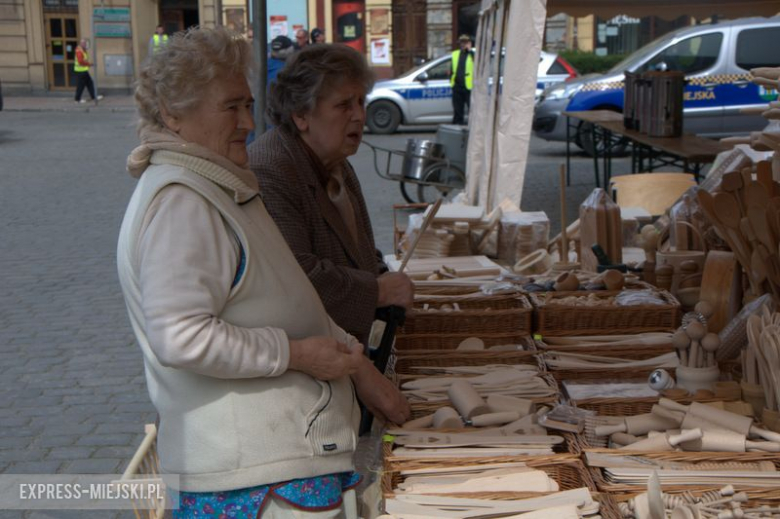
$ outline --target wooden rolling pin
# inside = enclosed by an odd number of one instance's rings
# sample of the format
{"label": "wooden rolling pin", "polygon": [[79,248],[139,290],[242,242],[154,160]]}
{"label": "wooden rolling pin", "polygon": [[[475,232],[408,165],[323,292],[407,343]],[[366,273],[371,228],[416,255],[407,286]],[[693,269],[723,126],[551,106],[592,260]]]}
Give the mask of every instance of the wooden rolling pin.
{"label": "wooden rolling pin", "polygon": [[668,409],[685,412],[701,418],[726,429],[734,431],[747,436],[751,435],[760,437],[770,441],[780,443],[780,433],[770,431],[756,427],[753,423],[753,418],[740,415],[723,410],[697,402],[693,402],[688,406],[683,405],[671,400],[662,397],[659,401],[659,405]]}

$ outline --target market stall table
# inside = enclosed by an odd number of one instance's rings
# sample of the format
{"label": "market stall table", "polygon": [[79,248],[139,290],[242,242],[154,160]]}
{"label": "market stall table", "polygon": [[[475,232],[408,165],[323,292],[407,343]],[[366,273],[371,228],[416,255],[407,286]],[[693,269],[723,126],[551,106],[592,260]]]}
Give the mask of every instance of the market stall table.
{"label": "market stall table", "polygon": [[[631,173],[652,171],[659,166],[675,166],[693,174],[697,182],[703,166],[714,161],[717,154],[729,148],[717,141],[690,134],[684,134],[679,137],[654,137],[624,127],[622,113],[605,110],[562,112],[567,118],[567,132],[567,171],[570,176],[571,134],[572,118],[592,125],[592,139],[596,152],[593,157],[595,181],[597,188],[599,184],[599,157],[603,164],[603,185],[608,185],[612,169],[612,150],[616,145],[627,142],[631,147]],[[604,150],[598,150],[602,144]]]}

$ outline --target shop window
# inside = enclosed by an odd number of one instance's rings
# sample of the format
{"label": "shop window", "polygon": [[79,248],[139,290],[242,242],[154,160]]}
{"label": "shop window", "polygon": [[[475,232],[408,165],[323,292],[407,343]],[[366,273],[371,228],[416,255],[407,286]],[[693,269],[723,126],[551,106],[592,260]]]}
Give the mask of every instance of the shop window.
{"label": "shop window", "polygon": [[679,71],[688,75],[702,72],[714,66],[717,62],[721,51],[723,35],[719,32],[692,37],[681,41],[663,50],[643,66],[641,71],[658,70]]}
{"label": "shop window", "polygon": [[736,59],[736,63],[740,68],[748,70],[759,67],[780,67],[780,53],[774,45],[780,40],[780,27],[767,27],[763,28],[742,30],[737,37]]}

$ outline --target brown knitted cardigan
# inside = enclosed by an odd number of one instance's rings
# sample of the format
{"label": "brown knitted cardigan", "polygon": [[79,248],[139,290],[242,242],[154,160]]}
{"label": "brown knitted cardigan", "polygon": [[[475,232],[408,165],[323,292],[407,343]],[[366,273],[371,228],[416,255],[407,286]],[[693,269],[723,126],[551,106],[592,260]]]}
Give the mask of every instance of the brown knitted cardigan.
{"label": "brown knitted cardigan", "polygon": [[348,161],[344,161],[344,183],[354,208],[359,236],[358,243],[353,239],[336,208],[329,198],[326,189],[328,174],[323,165],[300,137],[287,130],[276,128],[258,137],[249,147],[249,167],[257,177],[265,206],[322,299],[327,311],[336,323],[365,344],[374,318],[378,295],[376,277],[387,269],[375,245],[372,228],[358,179]]}

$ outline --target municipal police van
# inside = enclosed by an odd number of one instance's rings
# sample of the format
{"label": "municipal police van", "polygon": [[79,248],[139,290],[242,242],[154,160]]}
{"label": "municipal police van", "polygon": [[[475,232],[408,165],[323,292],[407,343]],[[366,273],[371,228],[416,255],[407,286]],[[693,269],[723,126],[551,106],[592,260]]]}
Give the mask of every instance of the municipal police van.
{"label": "municipal police van", "polygon": [[[433,60],[405,73],[400,77],[390,80],[377,82],[372,91],[367,95],[367,125],[372,133],[387,134],[395,132],[399,124],[435,124],[452,122],[453,116],[451,77],[451,54]],[[545,87],[563,81],[571,80],[577,76],[577,71],[561,57],[551,53],[541,52],[537,81],[537,96],[541,94]]]}
{"label": "municipal police van", "polygon": [[[666,35],[636,51],[603,75],[589,75],[545,90],[535,108],[533,128],[536,135],[550,141],[566,141],[566,118],[560,114],[564,111],[611,110],[622,112],[624,71],[641,72],[655,70],[684,71],[687,82],[684,93],[684,132],[709,137],[719,137],[742,134],[763,129],[767,122],[759,115],[744,115],[740,109],[766,104],[778,98],[778,92],[751,83],[750,69],[758,67],[780,67],[780,15],[769,18],[751,18],[683,28]],[[593,151],[587,131],[572,132],[576,143],[592,155]]]}

